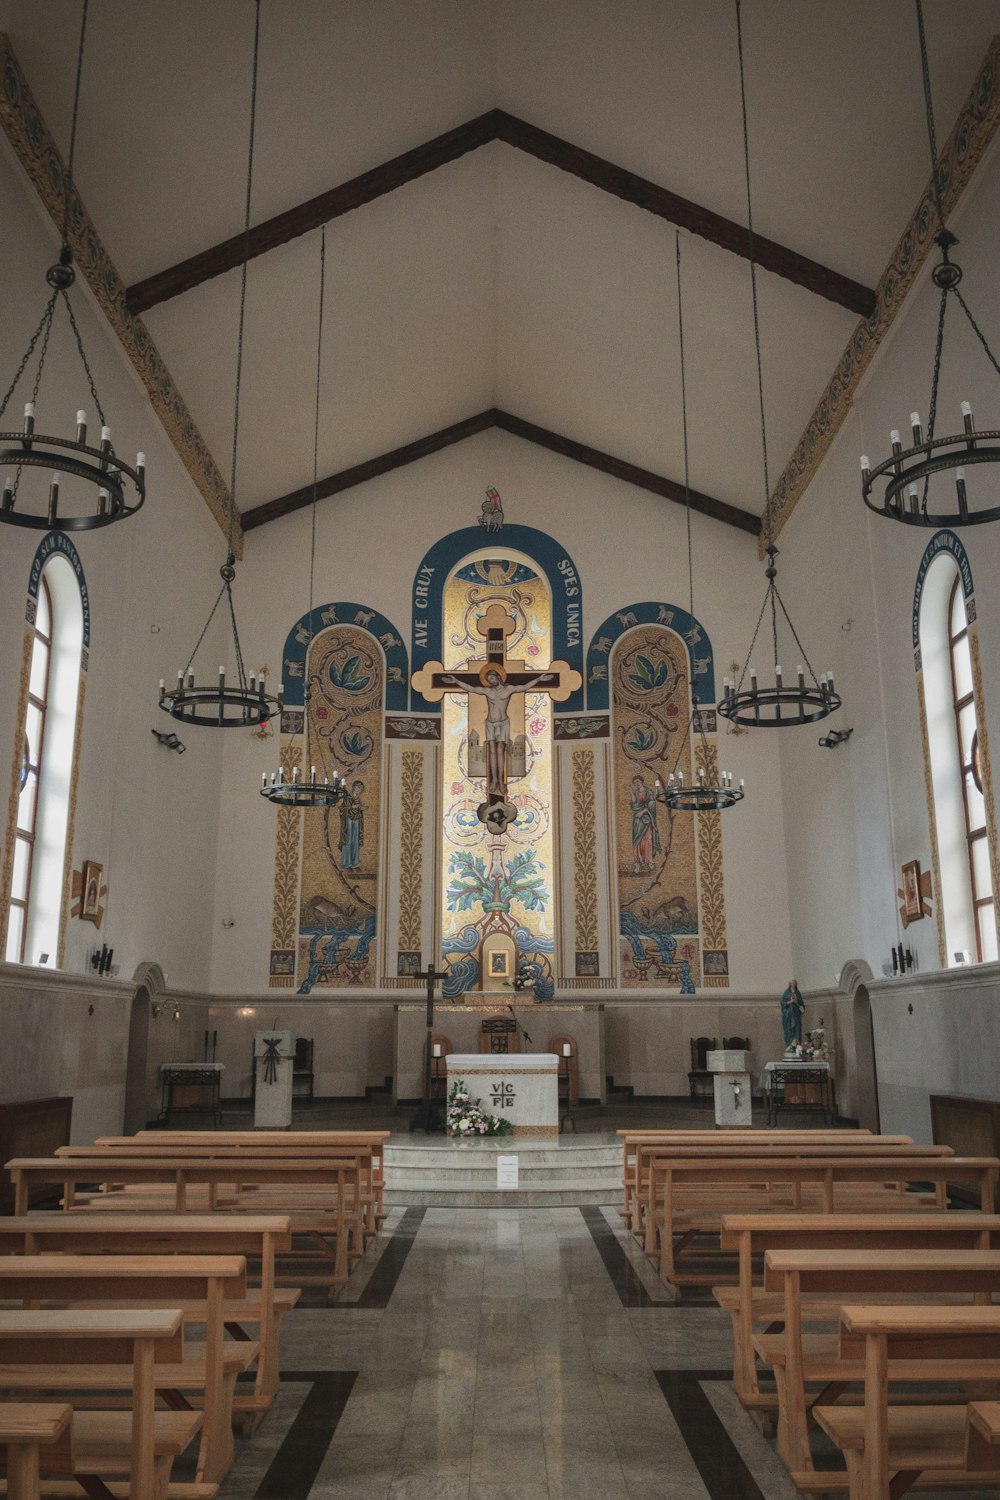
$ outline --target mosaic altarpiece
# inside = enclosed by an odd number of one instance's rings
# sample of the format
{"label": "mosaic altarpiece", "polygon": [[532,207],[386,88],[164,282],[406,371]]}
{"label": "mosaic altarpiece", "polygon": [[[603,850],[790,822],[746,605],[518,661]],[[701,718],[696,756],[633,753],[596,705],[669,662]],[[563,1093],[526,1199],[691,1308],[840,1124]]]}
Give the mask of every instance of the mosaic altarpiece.
{"label": "mosaic altarpiece", "polygon": [[[287,638],[283,661],[282,765],[302,760],[302,718],[309,684],[312,756],[320,777],[336,770],[348,783],[348,798],[329,811],[278,811],[269,984],[303,992],[405,984],[428,959],[445,972],[444,997],[504,994],[522,967],[543,986],[621,987],[686,994],[729,985],[720,815],[670,813],[654,795],[677,761],[688,779],[717,765],[713,661],[704,629],[684,609],[649,601],[624,607],[602,623],[583,655],[582,582],[571,559],[546,534],[512,524],[495,542],[471,527],[436,542],[414,573],[410,653],[390,621],[369,607],[337,602],[298,622]],[[507,796],[517,816],[499,831],[479,819],[489,775],[484,769],[486,699],[474,677],[485,657],[484,620],[499,609],[510,624],[500,654],[526,688],[508,696]],[[527,684],[554,666],[577,684],[562,698]],[[461,675],[463,690],[424,693],[431,668]],[[693,698],[706,737],[690,732],[689,706]]]}

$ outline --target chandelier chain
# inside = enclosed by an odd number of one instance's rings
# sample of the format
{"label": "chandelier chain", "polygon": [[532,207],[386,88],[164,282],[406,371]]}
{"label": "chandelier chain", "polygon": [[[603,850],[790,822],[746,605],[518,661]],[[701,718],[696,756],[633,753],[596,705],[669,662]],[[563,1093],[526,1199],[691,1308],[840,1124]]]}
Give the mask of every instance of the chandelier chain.
{"label": "chandelier chain", "polygon": [[808,656],[795,628],[788,611],[775,585],[772,591],[777,599],[778,604],[787,623],[806,669],[814,684],[818,687],[819,683]]}
{"label": "chandelier chain", "polygon": [[926,120],[932,167],[932,187],[938,221],[939,230],[943,230],[945,225],[932,97],[928,53],[922,0],[915,0],[920,48]]}
{"label": "chandelier chain", "polygon": [[234,642],[235,654],[238,680],[241,692],[246,693],[247,689],[247,681],[241,646],[236,622],[235,609],[232,594],[232,577],[225,577],[224,588],[227,598]]}
{"label": "chandelier chain", "polygon": [[952,289],[972,329],[983,348],[994,370],[1000,375],[1000,365],[989,346],[985,335],[981,330],[957,285]]}
{"label": "chandelier chain", "polygon": [[256,0],[251,93],[249,142],[246,181],[242,264],[237,349],[233,430],[230,473],[229,500],[228,551],[231,556],[234,552],[234,545],[236,510],[236,481],[246,302],[250,238],[250,224],[258,83],[260,20],[260,0]]}
{"label": "chandelier chain", "polygon": [[228,583],[224,582],[218,594],[203,628],[185,666],[183,676],[187,677],[199,648],[203,641],[213,618],[228,587]]}
{"label": "chandelier chain", "polygon": [[771,500],[762,368],[762,362],[751,187],[750,161],[741,6],[741,0],[735,0],[741,97],[741,106],[748,227],[748,256],[750,265],[756,363],[760,416],[765,502],[764,520],[765,526],[765,541],[770,544],[772,532]]}
{"label": "chandelier chain", "polygon": [[71,123],[69,154],[63,182],[63,212],[62,239],[64,244],[68,243],[70,200],[74,174],[75,153],[85,38],[88,18],[89,0],[83,0],[80,35]]}
{"label": "chandelier chain", "polygon": [[64,301],[75,338],[78,350],[87,378],[89,387],[102,427],[107,425],[105,414],[98,394],[94,377],[84,349],[82,339],[67,292],[63,289],[61,293]]}
{"label": "chandelier chain", "polygon": [[59,291],[53,291],[47,303],[41,319],[31,339],[10,385],[0,404],[0,417],[2,417],[13,394],[27,366],[44,330],[45,336],[38,373],[35,380],[34,392],[36,396],[42,367],[44,362],[55,304]]}
{"label": "chandelier chain", "polygon": [[692,535],[689,478],[689,443],[686,394],[686,369],[681,274],[681,249],[679,232],[675,231],[677,301],[678,305],[678,333],[680,364],[685,506],[689,595],[689,612],[694,620],[694,597]]}

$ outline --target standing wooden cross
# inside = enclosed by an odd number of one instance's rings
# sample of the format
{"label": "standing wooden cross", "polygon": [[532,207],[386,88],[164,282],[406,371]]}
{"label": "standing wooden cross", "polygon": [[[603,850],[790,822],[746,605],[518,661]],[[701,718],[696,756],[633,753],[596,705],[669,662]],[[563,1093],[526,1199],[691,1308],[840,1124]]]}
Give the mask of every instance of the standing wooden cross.
{"label": "standing wooden cross", "polygon": [[476,629],[486,640],[486,658],[470,662],[465,670],[447,671],[439,660],[430,662],[412,675],[412,685],[428,702],[439,702],[448,691],[464,693],[469,697],[468,775],[485,777],[487,798],[477,809],[477,816],[494,834],[501,834],[517,817],[517,809],[508,799],[508,782],[526,774],[526,737],[524,731],[524,693],[534,688],[546,692],[555,703],[564,701],[581,686],[581,674],[564,661],[555,661],[542,673],[528,673],[523,662],[509,661],[506,655],[506,641],[516,628],[516,622],[500,602],[494,602],[478,620]]}
{"label": "standing wooden cross", "polygon": [[429,963],[427,969],[417,973],[412,977],[426,981],[427,988],[425,1057],[423,1098],[421,1107],[410,1129],[422,1129],[428,1134],[434,1129],[436,1113],[432,1096],[432,1040],[435,991],[437,981],[447,978],[447,971],[435,972]]}

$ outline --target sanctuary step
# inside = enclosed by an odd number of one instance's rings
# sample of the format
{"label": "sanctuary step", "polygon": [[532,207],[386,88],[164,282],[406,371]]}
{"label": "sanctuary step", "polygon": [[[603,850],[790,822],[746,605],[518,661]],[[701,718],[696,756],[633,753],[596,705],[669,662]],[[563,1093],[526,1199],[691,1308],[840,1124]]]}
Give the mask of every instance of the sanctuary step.
{"label": "sanctuary step", "polygon": [[[385,1146],[385,1205],[412,1207],[541,1207],[621,1204],[621,1145],[609,1132],[608,1139],[590,1134],[577,1139],[570,1134],[539,1146],[511,1137],[474,1141],[453,1141],[442,1136],[393,1138]],[[497,1188],[497,1156],[518,1157],[518,1188]]]}

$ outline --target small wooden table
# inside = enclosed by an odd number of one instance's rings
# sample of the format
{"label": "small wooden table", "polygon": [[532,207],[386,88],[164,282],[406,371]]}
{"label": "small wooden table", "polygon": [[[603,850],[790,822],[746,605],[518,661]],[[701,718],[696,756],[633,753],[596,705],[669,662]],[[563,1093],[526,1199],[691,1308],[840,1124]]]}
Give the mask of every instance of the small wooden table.
{"label": "small wooden table", "polygon": [[767,1063],[763,1069],[765,1099],[767,1103],[769,1125],[776,1124],[780,1110],[798,1112],[820,1110],[832,1126],[837,1116],[834,1081],[829,1062],[812,1059],[800,1061],[785,1060]]}
{"label": "small wooden table", "polygon": [[217,1126],[221,1126],[221,1076],[225,1065],[221,1063],[168,1062],[161,1064],[161,1115],[168,1124],[176,1114],[209,1113]]}

